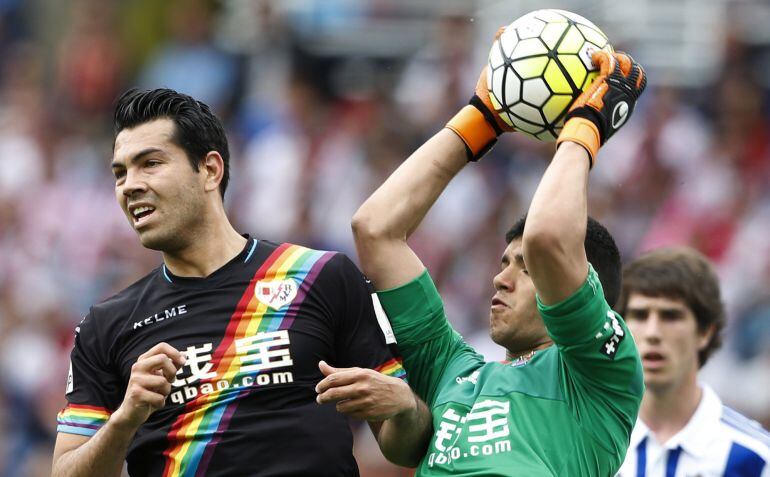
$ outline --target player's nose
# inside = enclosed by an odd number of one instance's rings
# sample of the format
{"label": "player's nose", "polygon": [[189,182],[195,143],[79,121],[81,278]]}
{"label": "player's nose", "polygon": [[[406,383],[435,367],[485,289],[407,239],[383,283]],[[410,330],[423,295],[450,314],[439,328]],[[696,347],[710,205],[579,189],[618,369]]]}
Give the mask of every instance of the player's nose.
{"label": "player's nose", "polygon": [[125,179],[122,186],[122,191],[123,195],[129,198],[134,195],[138,192],[146,191],[147,187],[146,183],[139,177],[130,170],[126,172]]}
{"label": "player's nose", "polygon": [[654,311],[650,312],[650,313],[645,321],[644,328],[644,335],[647,340],[654,341],[659,341],[662,335],[661,320],[658,314]]}
{"label": "player's nose", "polygon": [[506,274],[506,270],[503,270],[493,277],[493,285],[496,291],[502,291],[500,290],[508,291],[513,291],[514,287],[512,278],[510,274]]}

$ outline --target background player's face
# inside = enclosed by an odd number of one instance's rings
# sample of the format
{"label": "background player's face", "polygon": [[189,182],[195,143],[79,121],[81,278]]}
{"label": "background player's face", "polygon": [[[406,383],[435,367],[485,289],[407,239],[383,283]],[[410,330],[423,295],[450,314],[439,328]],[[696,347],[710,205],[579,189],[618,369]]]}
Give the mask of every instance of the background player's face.
{"label": "background player's face", "polygon": [[645,385],[652,391],[676,388],[680,384],[688,380],[694,380],[699,368],[698,359],[698,352],[708,344],[712,331],[699,331],[695,316],[683,300],[663,297],[653,297],[637,293],[631,293],[624,318],[636,342],[643,364]]}
{"label": "background player's face", "polygon": [[[184,150],[172,141],[175,125],[171,119],[158,119],[120,132],[116,138],[112,166],[116,181],[115,189],[116,197],[129,222],[139,235],[142,245],[148,248],[168,252],[179,250],[190,244],[195,238],[196,230],[200,230],[205,220],[205,194],[203,184],[205,174],[202,167],[198,173],[192,167]],[[141,207],[150,207],[143,211]]]}
{"label": "background player's face", "polygon": [[537,310],[535,296],[535,287],[525,267],[522,253],[521,238],[513,240],[506,248],[501,261],[501,271],[493,279],[493,284],[496,292],[492,300],[490,312],[490,336],[494,342],[506,348],[511,354],[516,355],[525,352],[550,341],[544,323]]}

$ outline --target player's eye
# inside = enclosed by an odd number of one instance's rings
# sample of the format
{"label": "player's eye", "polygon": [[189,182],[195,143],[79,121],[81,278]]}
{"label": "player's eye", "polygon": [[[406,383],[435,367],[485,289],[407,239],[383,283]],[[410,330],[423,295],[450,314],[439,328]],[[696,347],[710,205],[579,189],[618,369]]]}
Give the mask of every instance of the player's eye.
{"label": "player's eye", "polygon": [[119,181],[125,177],[126,173],[126,171],[122,169],[114,169],[113,172],[114,178],[115,176],[116,181]]}
{"label": "player's eye", "polygon": [[662,310],[660,314],[662,319],[666,321],[675,321],[680,319],[685,315],[679,310]]}
{"label": "player's eye", "polygon": [[161,164],[161,162],[157,160],[147,160],[145,164],[146,167],[153,167],[157,166]]}
{"label": "player's eye", "polygon": [[642,321],[646,320],[647,316],[646,310],[630,309],[632,310],[628,310],[624,318],[627,320],[633,320]]}

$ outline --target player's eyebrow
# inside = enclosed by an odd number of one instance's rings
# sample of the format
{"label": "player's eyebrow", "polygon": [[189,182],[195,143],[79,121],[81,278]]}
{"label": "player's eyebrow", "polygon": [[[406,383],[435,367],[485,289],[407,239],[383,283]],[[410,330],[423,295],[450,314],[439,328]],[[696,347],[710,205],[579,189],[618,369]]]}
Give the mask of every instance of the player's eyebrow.
{"label": "player's eyebrow", "polygon": [[[130,158],[129,162],[133,164],[139,161],[146,156],[150,154],[159,153],[164,156],[165,154],[162,149],[151,147],[142,150],[135,154]],[[121,167],[125,167],[123,163],[116,160],[112,160],[111,167],[113,169]]]}
{"label": "player's eyebrow", "polygon": [[650,308],[649,306],[627,306],[626,309],[627,312],[647,312],[651,309]]}
{"label": "player's eyebrow", "polygon": [[636,305],[638,306],[627,306],[627,313],[633,312],[636,313],[649,313],[653,311],[657,311],[661,315],[665,314],[668,315],[682,315],[687,311],[684,307],[676,305],[669,306]]}
{"label": "player's eyebrow", "polygon": [[[523,259],[523,254],[519,253],[517,253],[513,255],[513,257],[514,263],[523,268],[525,267],[524,258]],[[504,254],[501,259],[501,264],[503,265],[507,265],[511,263],[510,259],[508,254]]]}

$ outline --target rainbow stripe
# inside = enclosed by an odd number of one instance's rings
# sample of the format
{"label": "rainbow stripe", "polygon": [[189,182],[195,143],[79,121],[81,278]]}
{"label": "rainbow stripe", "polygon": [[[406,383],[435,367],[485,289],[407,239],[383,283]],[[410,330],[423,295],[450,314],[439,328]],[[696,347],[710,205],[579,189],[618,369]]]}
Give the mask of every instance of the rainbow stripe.
{"label": "rainbow stripe", "polygon": [[[236,340],[263,332],[289,329],[316,278],[325,264],[334,256],[334,252],[317,251],[290,244],[281,244],[265,261],[254,275],[237,306],[221,342],[212,355],[216,379],[231,382],[240,382],[246,374],[239,371],[241,365],[235,350]],[[168,435],[169,447],[163,452],[166,461],[163,477],[192,477],[205,475],[209,463],[220,437],[228,427],[239,399],[249,393],[249,388],[230,386],[229,388],[198,396],[188,403],[172,425]],[[299,285],[296,296],[290,305],[274,310],[258,300],[255,295],[255,284],[261,280],[281,280],[292,277]]]}
{"label": "rainbow stripe", "polygon": [[105,424],[111,414],[106,408],[87,405],[69,404],[57,414],[57,432],[76,434],[87,436],[92,436]]}
{"label": "rainbow stripe", "polygon": [[401,358],[394,358],[375,368],[375,370],[383,374],[390,376],[399,378],[404,379],[406,378],[406,373],[403,367]]}

